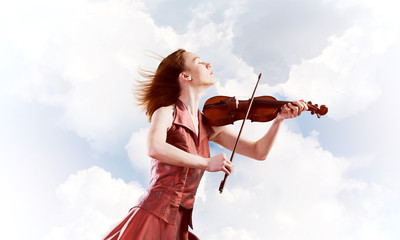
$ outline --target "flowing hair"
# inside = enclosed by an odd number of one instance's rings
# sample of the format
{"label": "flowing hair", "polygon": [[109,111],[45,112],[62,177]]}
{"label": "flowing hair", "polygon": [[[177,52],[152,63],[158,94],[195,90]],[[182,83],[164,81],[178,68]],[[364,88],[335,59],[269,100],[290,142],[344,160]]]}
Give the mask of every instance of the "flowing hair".
{"label": "flowing hair", "polygon": [[158,108],[174,104],[178,99],[181,90],[178,78],[180,73],[184,71],[184,64],[183,53],[187,51],[183,49],[179,49],[166,57],[160,62],[155,73],[152,71],[140,69],[139,74],[146,80],[137,80],[138,85],[136,85],[135,92],[138,105],[142,107],[148,117],[149,121],[151,121],[152,115]]}

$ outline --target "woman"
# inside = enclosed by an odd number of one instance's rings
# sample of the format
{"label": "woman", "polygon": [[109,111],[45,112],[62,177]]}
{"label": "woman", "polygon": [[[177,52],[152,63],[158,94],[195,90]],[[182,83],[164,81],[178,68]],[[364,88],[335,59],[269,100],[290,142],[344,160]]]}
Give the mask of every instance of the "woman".
{"label": "woman", "polygon": [[[222,171],[230,175],[233,166],[223,153],[211,157],[208,142],[213,141],[232,151],[237,135],[225,127],[212,127],[207,124],[199,110],[199,102],[205,90],[216,82],[210,63],[203,62],[196,54],[180,49],[163,59],[157,69],[155,74],[142,74],[148,81],[143,81],[137,92],[139,102],[144,108],[149,118],[151,125],[148,135],[148,153],[152,160],[151,179],[147,190],[135,207],[131,209],[127,217],[107,235],[105,239],[198,239],[195,235],[188,231],[188,226],[192,227],[192,221],[191,217],[196,191],[204,171],[214,172]],[[269,130],[262,138],[255,142],[244,139],[240,140],[236,149],[237,153],[259,160],[264,160],[270,151],[281,122],[285,119],[298,116],[308,106],[302,101],[298,101],[293,104],[285,105],[272,124]]]}

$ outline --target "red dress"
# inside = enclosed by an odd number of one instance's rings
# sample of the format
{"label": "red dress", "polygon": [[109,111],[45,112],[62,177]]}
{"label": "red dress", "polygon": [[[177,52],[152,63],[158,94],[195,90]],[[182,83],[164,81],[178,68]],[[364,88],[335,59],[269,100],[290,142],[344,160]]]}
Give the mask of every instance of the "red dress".
{"label": "red dress", "polygon": [[[146,191],[139,200],[136,206],[132,208],[126,218],[104,238],[108,240],[148,239],[152,240],[165,239],[199,239],[187,230],[189,225],[192,229],[192,213],[196,192],[204,170],[177,166],[164,163],[156,159],[152,159],[151,177],[149,185]],[[179,99],[175,105],[175,117],[171,128],[168,132],[166,142],[187,152],[205,157],[210,157],[209,144],[209,137],[212,130],[206,123],[202,115],[199,110],[199,136],[196,136],[193,123],[188,111],[183,103]]]}

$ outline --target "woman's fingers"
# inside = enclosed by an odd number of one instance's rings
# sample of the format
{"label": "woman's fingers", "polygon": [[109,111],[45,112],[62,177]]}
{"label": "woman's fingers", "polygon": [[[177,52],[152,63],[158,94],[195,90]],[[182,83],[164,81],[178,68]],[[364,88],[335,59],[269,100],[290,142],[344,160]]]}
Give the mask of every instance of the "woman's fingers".
{"label": "woman's fingers", "polygon": [[229,161],[224,153],[220,153],[222,154],[219,154],[210,158],[209,159],[208,168],[207,166],[206,170],[212,172],[222,171],[226,173],[226,174],[230,174],[233,168],[233,164]]}
{"label": "woman's fingers", "polygon": [[291,103],[286,104],[288,105],[290,114],[292,118],[293,117],[298,116],[300,111],[299,112],[299,108],[296,103],[296,105],[294,105]]}
{"label": "woman's fingers", "polygon": [[223,162],[222,163],[222,169],[220,169],[226,173],[226,174],[230,175],[230,174],[232,170],[233,166],[232,162],[228,160],[225,154],[221,154]]}
{"label": "woman's fingers", "polygon": [[224,165],[223,170],[226,174],[230,175],[230,173],[231,173],[233,169],[233,165],[232,162],[228,161],[230,160],[225,160],[227,161],[224,161]]}
{"label": "woman's fingers", "polygon": [[301,101],[296,101],[292,103],[285,104],[282,109],[284,114],[286,114],[286,118],[292,118],[296,117],[300,115],[302,111],[307,110],[308,110],[308,107],[304,100],[299,100]]}

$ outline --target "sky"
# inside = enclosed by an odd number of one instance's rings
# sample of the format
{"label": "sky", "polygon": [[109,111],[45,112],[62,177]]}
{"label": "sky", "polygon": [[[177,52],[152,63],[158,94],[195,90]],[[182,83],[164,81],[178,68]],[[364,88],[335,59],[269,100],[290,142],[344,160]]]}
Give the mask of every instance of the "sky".
{"label": "sky", "polygon": [[[179,48],[196,53],[206,62],[211,62],[217,81],[200,100],[202,104],[210,97],[217,95],[250,97],[259,72],[262,76],[256,96],[268,95],[287,101],[301,99],[328,106],[329,113],[319,119],[305,111],[299,118],[284,121],[272,151],[265,161],[256,161],[236,154],[234,160],[235,167],[225,186],[223,195],[217,190],[224,173],[206,173],[199,188],[193,215],[194,233],[202,239],[300,239],[386,240],[399,239],[400,204],[399,115],[396,96],[400,85],[400,27],[399,2],[394,0],[280,0],[222,0],[218,1],[148,0],[73,0],[69,1],[37,0],[0,1],[0,177],[1,195],[0,202],[2,239],[99,239],[125,216],[147,187],[150,171],[150,161],[146,154],[146,137],[149,126],[146,116],[136,104],[133,92],[140,68],[155,70],[159,63],[152,52],[165,56]],[[247,123],[241,137],[257,140],[268,130],[270,123]],[[211,142],[211,155],[230,152]],[[238,121],[231,127],[238,132],[240,125]]]}

